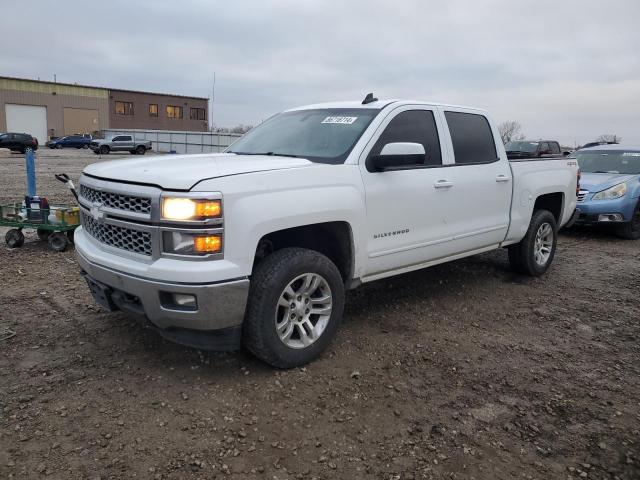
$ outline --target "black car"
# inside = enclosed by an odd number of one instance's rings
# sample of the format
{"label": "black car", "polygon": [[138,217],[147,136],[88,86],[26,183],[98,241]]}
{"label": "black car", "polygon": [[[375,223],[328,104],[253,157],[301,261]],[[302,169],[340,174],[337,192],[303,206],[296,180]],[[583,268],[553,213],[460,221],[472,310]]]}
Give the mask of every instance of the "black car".
{"label": "black car", "polygon": [[36,138],[24,133],[6,133],[1,135],[0,136],[0,148],[7,148],[14,152],[24,153],[28,150],[38,150],[38,142]]}
{"label": "black car", "polygon": [[50,141],[45,144],[49,147],[53,149],[60,148],[87,148],[92,140],[92,136],[76,135],[71,135],[58,138]]}
{"label": "black car", "polygon": [[558,142],[553,140],[522,140],[518,141],[510,141],[506,143],[505,148],[508,159],[552,158],[563,155],[565,156],[570,153],[562,151]]}

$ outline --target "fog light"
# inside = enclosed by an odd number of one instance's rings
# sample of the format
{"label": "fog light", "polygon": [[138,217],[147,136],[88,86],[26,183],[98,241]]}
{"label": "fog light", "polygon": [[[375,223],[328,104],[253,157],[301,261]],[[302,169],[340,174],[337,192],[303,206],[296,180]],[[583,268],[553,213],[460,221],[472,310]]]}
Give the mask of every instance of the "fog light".
{"label": "fog light", "polygon": [[169,292],[161,292],[160,295],[161,304],[163,308],[172,310],[197,311],[197,300],[195,295],[189,294]]}
{"label": "fog light", "polygon": [[619,222],[623,221],[623,217],[622,214],[616,214],[600,214],[598,217],[598,221],[601,222]]}
{"label": "fog light", "polygon": [[197,307],[197,303],[195,295],[178,293],[172,294],[172,298],[175,304],[182,307],[188,307],[195,308]]}

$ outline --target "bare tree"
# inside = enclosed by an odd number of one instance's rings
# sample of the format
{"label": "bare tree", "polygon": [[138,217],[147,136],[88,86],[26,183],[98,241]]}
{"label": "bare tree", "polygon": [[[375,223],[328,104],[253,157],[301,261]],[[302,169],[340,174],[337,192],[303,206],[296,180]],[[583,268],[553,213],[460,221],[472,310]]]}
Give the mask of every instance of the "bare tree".
{"label": "bare tree", "polygon": [[621,137],[620,137],[615,134],[604,134],[599,136],[596,140],[596,141],[601,142],[607,142],[620,143],[621,141]]}
{"label": "bare tree", "polygon": [[524,136],[521,131],[522,127],[518,121],[508,120],[498,125],[498,129],[502,140],[505,145],[508,141],[516,140],[523,140]]}

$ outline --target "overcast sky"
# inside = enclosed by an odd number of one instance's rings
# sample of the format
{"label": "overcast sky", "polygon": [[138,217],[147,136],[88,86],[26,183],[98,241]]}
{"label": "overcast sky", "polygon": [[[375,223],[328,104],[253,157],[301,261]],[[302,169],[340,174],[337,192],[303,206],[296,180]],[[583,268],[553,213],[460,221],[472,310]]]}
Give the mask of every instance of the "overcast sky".
{"label": "overcast sky", "polygon": [[0,75],[47,79],[92,85],[210,97],[214,70],[216,75],[215,122],[217,126],[255,124],[278,111],[297,105],[327,101],[360,99],[371,90],[380,98],[412,98],[488,108],[496,121],[519,120],[528,138],[559,138],[564,144],[584,143],[602,134],[617,133],[625,143],[640,143],[640,0],[396,0],[392,1],[364,0],[317,1],[313,0],[224,1],[117,1],[105,2],[30,0],[2,0]]}

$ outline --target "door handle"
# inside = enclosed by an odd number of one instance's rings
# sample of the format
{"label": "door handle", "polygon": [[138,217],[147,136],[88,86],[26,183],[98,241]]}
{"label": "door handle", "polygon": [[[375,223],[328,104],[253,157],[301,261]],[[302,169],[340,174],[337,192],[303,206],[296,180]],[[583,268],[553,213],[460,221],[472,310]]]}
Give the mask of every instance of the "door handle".
{"label": "door handle", "polygon": [[453,186],[453,183],[449,181],[443,180],[439,180],[434,184],[434,188],[449,188]]}
{"label": "door handle", "polygon": [[511,179],[508,176],[504,175],[498,175],[496,178],[496,182],[507,182]]}

